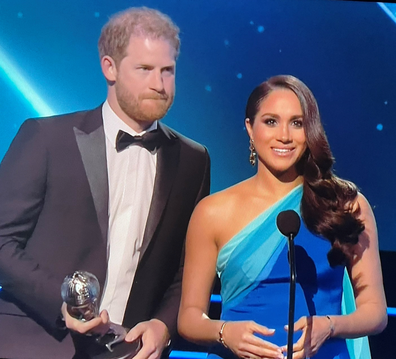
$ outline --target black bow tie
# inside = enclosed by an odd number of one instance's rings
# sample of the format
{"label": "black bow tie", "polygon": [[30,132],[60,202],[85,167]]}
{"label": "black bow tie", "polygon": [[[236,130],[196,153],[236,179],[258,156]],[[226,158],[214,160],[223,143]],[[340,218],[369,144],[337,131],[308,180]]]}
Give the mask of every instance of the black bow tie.
{"label": "black bow tie", "polygon": [[162,140],[162,136],[160,131],[156,130],[148,132],[141,136],[139,135],[133,136],[119,129],[116,140],[116,148],[117,152],[122,151],[132,144],[135,144],[142,147],[146,148],[148,151],[152,152],[159,148],[161,144]]}

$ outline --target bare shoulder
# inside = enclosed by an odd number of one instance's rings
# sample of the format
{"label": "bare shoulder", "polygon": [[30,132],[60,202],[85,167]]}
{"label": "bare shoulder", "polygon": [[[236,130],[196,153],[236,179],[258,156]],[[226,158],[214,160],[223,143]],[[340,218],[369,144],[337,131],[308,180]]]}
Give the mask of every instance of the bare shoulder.
{"label": "bare shoulder", "polygon": [[375,221],[373,212],[370,204],[367,199],[363,194],[359,192],[356,199],[355,204],[359,206],[360,211],[359,215],[360,219],[364,222],[369,221]]}
{"label": "bare shoulder", "polygon": [[357,259],[363,257],[363,253],[373,253],[378,251],[378,239],[377,228],[375,218],[371,207],[368,201],[364,195],[359,192],[354,204],[354,209],[358,208],[358,212],[359,218],[364,224],[364,228],[363,232],[359,236],[359,240],[358,244],[354,248]]}
{"label": "bare shoulder", "polygon": [[360,192],[358,192],[356,199],[356,201],[362,209],[365,208],[365,209],[370,208],[371,210],[371,207],[366,197]]}
{"label": "bare shoulder", "polygon": [[235,209],[238,208],[240,202],[243,197],[243,194],[245,190],[247,180],[223,190],[206,197],[200,201],[196,207],[194,212],[194,216],[201,216],[211,220],[218,221],[224,218],[228,218],[230,213],[231,214],[235,213]]}

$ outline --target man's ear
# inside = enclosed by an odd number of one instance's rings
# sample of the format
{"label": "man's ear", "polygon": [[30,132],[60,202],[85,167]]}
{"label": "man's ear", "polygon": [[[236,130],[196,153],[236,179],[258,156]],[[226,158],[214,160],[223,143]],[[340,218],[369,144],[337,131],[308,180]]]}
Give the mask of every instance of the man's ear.
{"label": "man's ear", "polygon": [[115,62],[111,57],[106,55],[102,57],[101,62],[101,68],[103,73],[105,77],[108,82],[115,82],[117,77],[117,70]]}

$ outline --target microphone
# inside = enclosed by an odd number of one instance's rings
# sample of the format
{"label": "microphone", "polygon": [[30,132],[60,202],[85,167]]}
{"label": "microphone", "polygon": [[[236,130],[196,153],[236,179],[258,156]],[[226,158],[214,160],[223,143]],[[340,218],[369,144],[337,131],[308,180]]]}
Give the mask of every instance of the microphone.
{"label": "microphone", "polygon": [[277,217],[277,226],[280,232],[285,236],[289,238],[291,234],[293,237],[295,237],[299,231],[301,223],[299,215],[293,210],[287,210],[279,213]]}
{"label": "microphone", "polygon": [[293,349],[294,320],[295,302],[296,272],[295,253],[294,243],[294,239],[298,232],[300,228],[301,222],[299,215],[293,210],[287,210],[279,213],[276,221],[278,229],[282,234],[288,238],[289,255],[290,275],[289,309],[288,326],[287,355],[287,359],[292,359]]}

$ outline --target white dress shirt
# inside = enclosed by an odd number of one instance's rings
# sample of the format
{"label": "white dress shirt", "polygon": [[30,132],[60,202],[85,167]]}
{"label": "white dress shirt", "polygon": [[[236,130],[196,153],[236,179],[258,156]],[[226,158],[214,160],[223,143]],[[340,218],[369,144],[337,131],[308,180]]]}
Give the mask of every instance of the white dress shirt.
{"label": "white dress shirt", "polygon": [[107,165],[109,185],[109,226],[107,248],[107,273],[100,310],[106,309],[109,313],[110,319],[113,323],[121,324],[138,264],[143,237],[153,193],[156,170],[157,155],[151,153],[141,146],[133,145],[118,153],[115,148],[116,135],[120,129],[132,135],[139,135],[157,128],[157,122],[153,123],[148,130],[138,134],[117,116],[106,101],[103,106],[102,111],[106,144]]}

